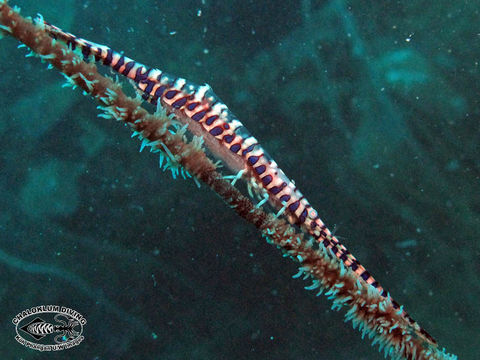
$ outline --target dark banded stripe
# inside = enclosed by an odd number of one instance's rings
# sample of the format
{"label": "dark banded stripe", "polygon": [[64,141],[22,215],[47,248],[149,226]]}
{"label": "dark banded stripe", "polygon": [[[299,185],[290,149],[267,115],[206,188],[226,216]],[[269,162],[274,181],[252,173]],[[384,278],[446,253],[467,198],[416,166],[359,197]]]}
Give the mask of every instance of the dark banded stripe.
{"label": "dark banded stripe", "polygon": [[84,58],[84,61],[87,61],[91,53],[91,44],[87,43],[82,48],[82,54]]}
{"label": "dark banded stripe", "polygon": [[[149,72],[152,70],[150,69],[147,70],[144,66],[139,66],[136,71],[134,81],[138,83],[143,81],[147,80]],[[141,71],[144,70],[144,72]]]}
{"label": "dark banded stripe", "polygon": [[197,102],[193,102],[189,104],[188,103],[187,108],[188,110],[192,111],[200,104]]}
{"label": "dark banded stripe", "polygon": [[242,155],[244,156],[248,153],[252,151],[257,144],[253,144],[251,145],[242,151]]}
{"label": "dark banded stripe", "polygon": [[167,86],[165,85],[161,85],[163,86],[158,87],[155,92],[154,95],[154,101],[155,101],[160,97],[161,97],[163,93],[166,90]]}
{"label": "dark banded stripe", "polygon": [[298,200],[288,206],[289,211],[294,212],[297,210],[300,204],[300,201]]}
{"label": "dark banded stripe", "polygon": [[152,81],[148,79],[142,82],[147,84],[147,85],[144,90],[144,93],[148,94],[152,94],[151,93],[155,84],[156,83]]}
{"label": "dark banded stripe", "polygon": [[241,145],[237,143],[238,144],[233,144],[230,148],[231,151],[235,153],[236,153],[240,150],[241,146]]}
{"label": "dark banded stripe", "polygon": [[273,179],[271,175],[267,175],[265,176],[261,179],[264,186],[268,186],[272,181]]}
{"label": "dark banded stripe", "polygon": [[274,195],[276,195],[286,186],[288,185],[284,182],[282,184],[278,186],[274,186],[269,189],[269,193],[270,192]]}
{"label": "dark banded stripe", "polygon": [[125,59],[126,58],[122,55],[117,62],[112,68],[117,72],[118,72],[120,68],[124,63]]}
{"label": "dark banded stripe", "polygon": [[250,156],[247,160],[250,165],[255,165],[258,161],[259,160],[259,156]]}
{"label": "dark banded stripe", "polygon": [[177,95],[178,91],[176,90],[170,90],[166,92],[164,96],[165,96],[165,98],[170,100],[171,99],[175,97]]}
{"label": "dark banded stripe", "polygon": [[107,50],[107,54],[105,58],[103,60],[103,64],[108,66],[109,65],[111,64],[113,56],[113,52],[109,47]]}
{"label": "dark banded stripe", "polygon": [[[172,105],[172,107],[178,109],[185,105],[185,104],[187,101],[187,97],[183,97],[175,101]],[[149,90],[148,92],[150,92]]]}
{"label": "dark banded stripe", "polygon": [[225,142],[229,144],[230,143],[235,139],[235,135],[225,135],[223,139]]}
{"label": "dark banded stripe", "polygon": [[208,125],[212,125],[215,120],[218,119],[218,115],[214,115],[209,117],[208,117],[205,122],[207,126]]}
{"label": "dark banded stripe", "polygon": [[102,59],[102,53],[103,53],[101,48],[97,47],[99,48],[95,48],[95,61],[98,62]]}
{"label": "dark banded stripe", "polygon": [[369,272],[366,270],[360,275],[363,280],[367,281],[367,280],[370,276]]}
{"label": "dark banded stripe", "polygon": [[304,209],[299,217],[298,223],[301,224],[303,224],[305,221],[307,217],[308,213],[307,209]]}
{"label": "dark banded stripe", "polygon": [[266,166],[265,165],[261,165],[257,167],[256,166],[255,170],[258,175],[259,175],[263,174],[266,170]]}
{"label": "dark banded stripe", "polygon": [[209,131],[210,134],[214,136],[217,136],[223,133],[223,131],[222,127],[218,126],[215,127]]}
{"label": "dark banded stripe", "polygon": [[199,112],[198,112],[194,114],[191,118],[192,118],[192,120],[196,121],[200,121],[205,116],[206,112],[206,110],[204,110]]}
{"label": "dark banded stripe", "polygon": [[123,69],[122,74],[122,75],[127,76],[130,71],[134,66],[135,65],[135,61],[131,61],[129,62],[125,65],[124,71]]}

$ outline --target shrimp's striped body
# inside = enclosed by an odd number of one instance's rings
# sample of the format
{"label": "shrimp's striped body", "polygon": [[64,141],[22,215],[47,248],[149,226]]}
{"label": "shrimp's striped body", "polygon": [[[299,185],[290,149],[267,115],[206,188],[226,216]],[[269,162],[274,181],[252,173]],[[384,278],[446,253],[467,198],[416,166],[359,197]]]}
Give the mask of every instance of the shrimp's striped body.
{"label": "shrimp's striped body", "polygon": [[[97,44],[75,36],[45,22],[45,29],[53,38],[62,40],[73,48],[80,48],[85,58],[93,57],[118,73],[132,80],[141,92],[144,99],[155,105],[159,102],[170,113],[174,113],[179,121],[188,124],[188,128],[196,135],[203,136],[207,147],[234,171],[242,171],[243,176],[256,188],[268,196],[268,200],[277,211],[284,211],[289,222],[300,227],[328,249],[360,278],[378,291],[382,297],[390,297],[382,287],[347,249],[330,231],[307,200],[258,142],[228,108],[214,93],[208,85],[197,85],[182,78],[170,75],[158,69],[148,67],[106,46]],[[392,300],[393,305],[412,326],[433,343],[437,343],[425,330],[418,325],[398,303]]]}

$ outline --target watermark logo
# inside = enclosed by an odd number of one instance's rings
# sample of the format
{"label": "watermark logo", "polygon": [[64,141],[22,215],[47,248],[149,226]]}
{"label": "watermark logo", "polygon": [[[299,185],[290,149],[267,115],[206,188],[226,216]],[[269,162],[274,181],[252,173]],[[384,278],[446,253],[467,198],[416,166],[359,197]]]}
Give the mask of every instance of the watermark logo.
{"label": "watermark logo", "polygon": [[15,326],[17,334],[15,338],[20,344],[32,349],[42,351],[58,351],[68,349],[79,344],[84,340],[83,331],[84,327],[87,322],[85,318],[78,312],[70,308],[56,305],[40,305],[25,310],[15,316],[11,321]]}

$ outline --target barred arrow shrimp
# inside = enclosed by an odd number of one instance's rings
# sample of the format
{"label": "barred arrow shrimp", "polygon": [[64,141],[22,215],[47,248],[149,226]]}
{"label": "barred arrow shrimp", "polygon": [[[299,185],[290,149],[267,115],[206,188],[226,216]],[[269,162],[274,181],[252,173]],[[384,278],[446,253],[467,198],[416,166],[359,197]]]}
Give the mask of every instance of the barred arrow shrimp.
{"label": "barred arrow shrimp", "polygon": [[108,47],[80,38],[38,18],[37,21],[53,39],[63,41],[74,50],[79,49],[86,61],[92,58],[132,81],[145,100],[157,106],[164,108],[167,113],[172,114],[195,135],[203,137],[205,144],[212,153],[237,175],[233,176],[235,182],[241,177],[277,211],[278,216],[284,215],[290,223],[299,227],[313,238],[321,246],[328,250],[347,267],[355,273],[359,281],[366,283],[377,291],[384,298],[392,301],[392,305],[410,324],[417,334],[431,343],[436,344],[435,340],[422,328],[409,315],[383,288],[327,227],[307,199],[267,153],[257,140],[211,89],[207,84],[197,85],[183,78],[169,74],[159,69],[146,66]]}

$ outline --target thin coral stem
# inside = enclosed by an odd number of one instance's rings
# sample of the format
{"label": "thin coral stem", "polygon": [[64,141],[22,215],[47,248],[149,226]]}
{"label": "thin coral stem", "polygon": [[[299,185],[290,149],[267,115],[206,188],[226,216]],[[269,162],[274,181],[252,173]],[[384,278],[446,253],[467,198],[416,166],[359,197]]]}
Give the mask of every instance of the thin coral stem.
{"label": "thin coral stem", "polygon": [[95,65],[83,62],[81,58],[61,43],[51,39],[42,29],[42,24],[36,25],[23,18],[4,1],[0,0],[0,32],[13,36],[66,76],[69,85],[78,86],[98,101],[103,112],[99,117],[116,119],[129,125],[134,135],[138,135],[142,141],[142,147],[149,146],[155,152],[163,152],[170,162],[169,166],[173,167],[177,164],[211,188],[240,216],[257,227],[270,243],[274,244],[299,265],[299,272],[295,277],[305,276],[313,278],[313,284],[306,289],[322,292],[333,302],[332,309],[347,308],[346,320],[352,320],[353,326],[373,340],[385,354],[394,359],[443,360],[447,359],[454,360],[456,356],[447,354],[428,338],[417,331],[401,314],[401,310],[395,309],[390,298],[385,298],[338,261],[334,255],[284,221],[256,206],[217,171],[216,167],[201,148],[202,141],[198,139],[188,142],[185,137],[183,128],[171,131],[175,126],[174,119],[159,111],[152,115],[140,106],[140,100],[131,98],[124,94],[119,84],[99,74]]}

